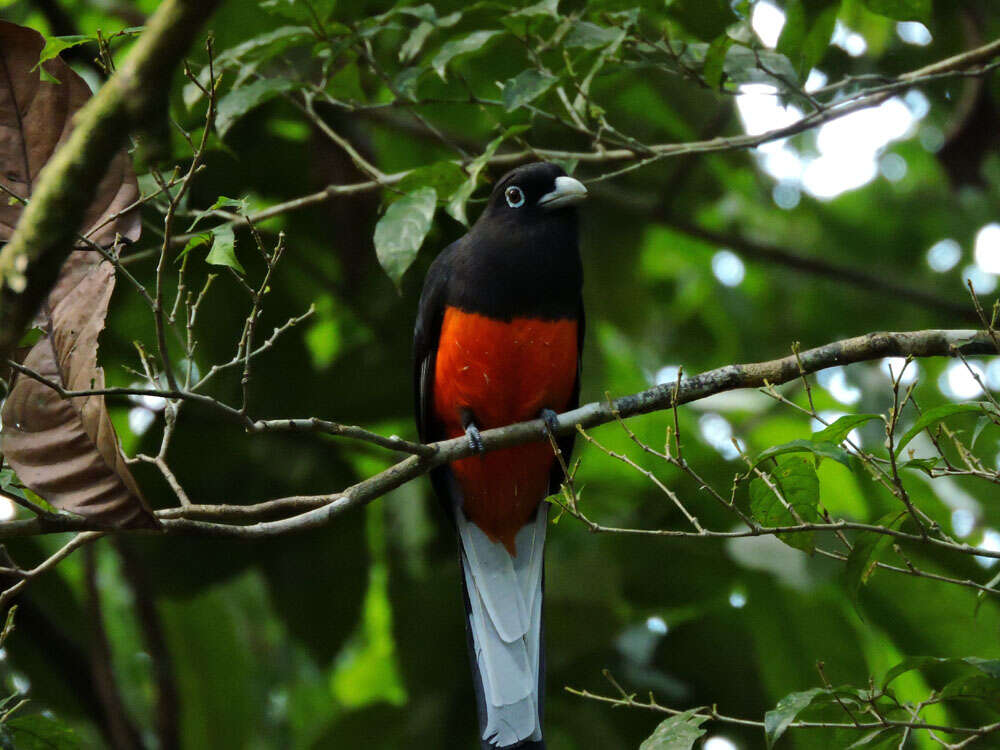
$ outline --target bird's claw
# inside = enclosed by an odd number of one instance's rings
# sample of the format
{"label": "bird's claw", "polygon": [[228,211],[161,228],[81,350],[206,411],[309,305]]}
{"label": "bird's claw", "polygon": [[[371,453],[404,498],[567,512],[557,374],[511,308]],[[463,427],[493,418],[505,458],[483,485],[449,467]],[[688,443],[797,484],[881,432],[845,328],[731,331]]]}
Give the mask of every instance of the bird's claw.
{"label": "bird's claw", "polygon": [[485,451],[481,435],[479,429],[474,423],[470,423],[466,428],[466,435],[471,449],[477,454],[483,454]]}
{"label": "bird's claw", "polygon": [[540,416],[544,423],[550,435],[554,436],[559,428],[558,416],[556,412],[550,409],[546,408],[541,410]]}

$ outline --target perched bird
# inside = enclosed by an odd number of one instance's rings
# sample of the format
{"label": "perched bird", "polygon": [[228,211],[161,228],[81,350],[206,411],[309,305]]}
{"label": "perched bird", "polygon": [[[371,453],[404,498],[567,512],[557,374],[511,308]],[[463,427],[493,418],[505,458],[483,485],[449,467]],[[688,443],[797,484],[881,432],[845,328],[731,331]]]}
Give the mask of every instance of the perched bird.
{"label": "perched bird", "polygon": [[[580,361],[584,329],[576,205],[586,197],[586,187],[553,163],[535,163],[512,170],[495,185],[485,210],[467,234],[442,251],[428,270],[419,306],[414,335],[416,413],[420,438],[426,442],[465,435],[477,454],[432,471],[433,486],[457,530],[463,579],[467,637],[484,748],[542,748],[543,648],[541,632],[544,546],[548,508],[543,498],[558,489],[563,474],[549,444],[540,442],[484,453],[479,431],[541,417],[552,428],[556,414],[578,405]],[[563,455],[569,459],[573,437],[558,440]]]}

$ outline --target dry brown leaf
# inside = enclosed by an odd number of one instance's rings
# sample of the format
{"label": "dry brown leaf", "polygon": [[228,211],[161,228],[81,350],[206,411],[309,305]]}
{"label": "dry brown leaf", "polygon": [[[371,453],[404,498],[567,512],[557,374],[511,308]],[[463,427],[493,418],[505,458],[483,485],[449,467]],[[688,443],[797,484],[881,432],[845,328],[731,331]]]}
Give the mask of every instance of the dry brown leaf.
{"label": "dry brown leaf", "polygon": [[[3,406],[2,448],[6,459],[23,483],[58,508],[83,515],[110,527],[154,527],[158,525],[126,465],[102,395],[62,399],[54,389],[27,376],[18,374]],[[72,131],[74,114],[91,96],[86,83],[59,58],[44,62],[45,70],[61,83],[43,82],[35,67],[45,40],[35,31],[0,21],[0,182],[12,193],[29,199],[41,169]],[[104,375],[96,360],[99,333],[103,328],[114,284],[114,267],[93,250],[75,250],[69,255],[39,317],[47,334],[29,351],[22,364],[68,390],[103,389]],[[138,239],[141,228],[137,209],[117,215],[138,198],[138,187],[127,152],[118,153],[102,181],[94,189],[94,199],[85,216],[82,234],[99,245],[110,246],[118,233],[131,240]],[[10,239],[23,207],[0,195],[0,242]]]}
{"label": "dry brown leaf", "polygon": [[[154,527],[158,525],[124,460],[102,394],[63,399],[49,386],[25,375],[18,375],[3,407],[3,454],[23,483],[56,507],[76,513],[112,527]],[[69,390],[104,389],[104,372],[96,364],[97,340],[104,323],[114,284],[114,267],[103,261],[89,271],[50,311],[51,325],[49,332],[31,349],[23,365]]]}
{"label": "dry brown leaf", "polygon": [[[44,69],[58,80],[59,84],[41,81],[39,69],[33,71],[45,42],[39,32],[0,20],[0,184],[20,197],[29,198],[40,171],[59,145],[66,140],[73,127],[73,115],[90,97],[89,86],[63,60],[55,58],[44,63]],[[102,181],[93,189],[94,199],[85,216],[82,235],[102,246],[112,245],[116,232],[133,241],[138,239],[141,227],[139,212],[135,209],[111,219],[139,197],[138,185],[127,152],[122,151],[115,157]],[[10,204],[7,195],[0,195],[0,243],[9,240],[22,210],[21,203]]]}

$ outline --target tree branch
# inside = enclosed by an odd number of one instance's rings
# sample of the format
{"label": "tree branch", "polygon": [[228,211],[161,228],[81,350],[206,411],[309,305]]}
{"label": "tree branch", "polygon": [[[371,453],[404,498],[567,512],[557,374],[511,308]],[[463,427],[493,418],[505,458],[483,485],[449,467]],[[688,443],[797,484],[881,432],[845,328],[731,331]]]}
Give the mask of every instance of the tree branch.
{"label": "tree branch", "polygon": [[[791,124],[758,134],[748,134],[679,143],[665,143],[613,149],[602,148],[589,151],[572,151],[530,147],[517,151],[499,152],[486,162],[492,166],[512,166],[533,160],[559,160],[596,166],[626,162],[632,169],[664,158],[749,149],[807,131],[848,114],[880,105],[894,95],[915,86],[957,76],[986,76],[997,68],[999,64],[993,60],[1000,55],[1000,39],[980,47],[903,74],[897,78],[862,90],[833,102],[804,116]],[[342,185],[329,185],[322,190],[271,206],[247,217],[228,216],[226,223],[236,224],[245,221],[258,223],[275,216],[322,203],[332,198],[366,192],[396,185],[409,175],[411,170],[383,174],[377,179]],[[853,78],[813,93],[835,93],[847,83],[857,83]],[[184,245],[192,235],[178,235],[173,238],[173,245]],[[594,178],[600,180],[607,179],[618,172]],[[407,102],[398,106],[411,106],[420,102]],[[391,103],[376,106],[397,106]]]}
{"label": "tree branch", "polygon": [[[922,331],[873,333],[832,343],[775,360],[726,366],[606,402],[593,402],[558,416],[555,434],[560,435],[638,415],[669,409],[726,391],[783,384],[824,369],[887,357],[924,357],[997,354],[989,332],[972,330],[926,330]],[[163,525],[160,531],[122,530],[118,533],[159,533],[257,539],[299,532],[326,525],[342,513],[365,505],[434,468],[472,455],[472,450],[464,436],[431,444],[432,454],[410,456],[379,473],[333,494],[283,497],[252,506],[200,504],[157,511]],[[631,531],[666,536],[744,536],[801,531],[854,529],[886,534],[908,541],[924,541],[965,554],[1000,558],[999,553],[871,525],[840,521],[770,529],[759,527],[740,532],[717,532]],[[109,530],[72,515],[10,521],[0,525],[0,539],[68,531]],[[547,425],[539,419],[481,432],[484,450],[491,451],[547,439]],[[299,514],[267,521],[284,513]]]}
{"label": "tree branch", "polygon": [[91,187],[101,180],[113,156],[121,149],[130,133],[149,125],[164,114],[173,71],[187,47],[216,6],[219,0],[165,0],[150,19],[146,30],[117,72],[76,115],[76,126],[65,144],[54,154],[41,173],[38,185],[19,221],[15,232],[0,254],[0,361],[5,361],[55,281],[62,264],[74,246],[79,225],[92,197]]}

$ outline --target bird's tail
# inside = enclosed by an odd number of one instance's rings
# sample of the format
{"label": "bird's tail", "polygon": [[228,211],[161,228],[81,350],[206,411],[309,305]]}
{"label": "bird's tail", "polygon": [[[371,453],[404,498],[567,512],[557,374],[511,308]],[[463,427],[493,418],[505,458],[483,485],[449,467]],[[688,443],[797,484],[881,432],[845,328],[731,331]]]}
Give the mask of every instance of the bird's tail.
{"label": "bird's tail", "polygon": [[460,540],[460,557],[463,571],[469,647],[478,705],[483,749],[516,748],[523,750],[543,750],[541,715],[544,679],[541,623],[542,615],[543,559],[548,507],[542,501],[533,520],[516,534],[516,557],[511,557],[503,544],[492,541],[457,508],[455,514]]}

